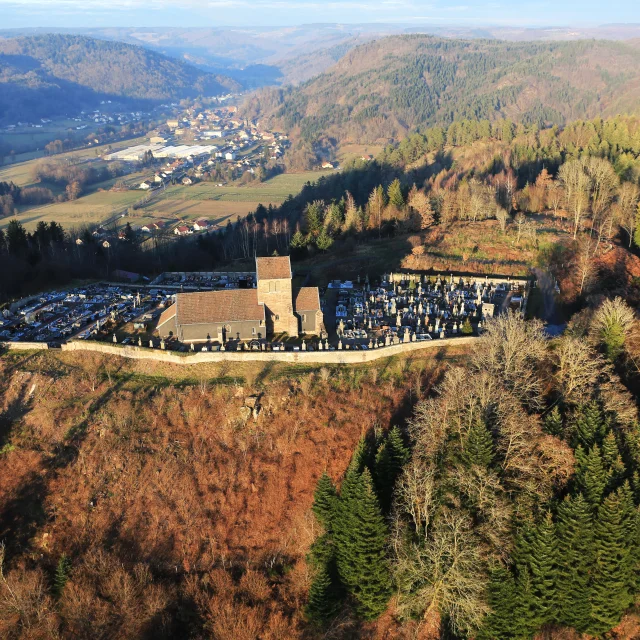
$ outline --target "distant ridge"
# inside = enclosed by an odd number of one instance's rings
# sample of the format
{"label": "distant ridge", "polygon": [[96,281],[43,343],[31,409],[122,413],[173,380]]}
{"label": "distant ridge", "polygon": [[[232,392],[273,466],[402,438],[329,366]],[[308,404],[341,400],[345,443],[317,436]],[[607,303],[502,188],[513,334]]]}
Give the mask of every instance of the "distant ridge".
{"label": "distant ridge", "polygon": [[295,88],[261,90],[245,107],[246,115],[268,121],[268,126],[289,132],[312,143],[325,136],[356,142],[390,141],[420,127],[448,124],[457,119],[511,119],[517,122],[545,124],[561,124],[574,119],[640,111],[640,50],[637,41],[509,42],[494,40],[454,40],[422,35],[403,35],[379,39],[352,49],[324,73]]}
{"label": "distant ridge", "polygon": [[211,96],[239,90],[240,85],[230,78],[201,71],[188,64],[134,45],[73,35],[49,34],[0,40],[0,121],[27,120],[70,112],[75,114],[82,108],[107,98],[141,105],[206,95]]}

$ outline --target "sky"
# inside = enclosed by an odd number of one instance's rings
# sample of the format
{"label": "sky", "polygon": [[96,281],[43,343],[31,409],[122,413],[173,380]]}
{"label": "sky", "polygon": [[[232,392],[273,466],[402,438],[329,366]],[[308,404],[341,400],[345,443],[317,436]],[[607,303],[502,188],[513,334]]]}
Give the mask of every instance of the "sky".
{"label": "sky", "polygon": [[301,0],[0,0],[0,28],[25,27],[157,27],[284,26],[315,23],[376,23],[420,25],[537,26],[593,26],[612,23],[640,23],[640,0],[509,0]]}

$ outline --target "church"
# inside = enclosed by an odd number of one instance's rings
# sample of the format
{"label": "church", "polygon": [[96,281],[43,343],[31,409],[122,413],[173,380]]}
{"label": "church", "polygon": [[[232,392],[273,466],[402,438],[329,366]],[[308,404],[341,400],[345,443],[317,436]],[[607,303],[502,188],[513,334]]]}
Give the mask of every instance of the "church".
{"label": "church", "polygon": [[157,328],[161,338],[175,337],[182,342],[199,342],[216,341],[222,344],[230,340],[262,339],[282,333],[295,337],[301,334],[319,335],[323,329],[323,316],[320,304],[318,287],[293,288],[290,257],[280,257],[256,258],[256,287],[251,289],[235,289],[177,294],[175,304],[165,310],[160,317]]}

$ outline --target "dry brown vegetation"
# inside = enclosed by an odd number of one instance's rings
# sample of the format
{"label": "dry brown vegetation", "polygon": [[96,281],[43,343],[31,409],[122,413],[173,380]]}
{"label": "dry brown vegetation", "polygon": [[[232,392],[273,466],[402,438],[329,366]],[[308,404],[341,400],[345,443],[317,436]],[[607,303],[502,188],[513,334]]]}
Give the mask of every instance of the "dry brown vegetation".
{"label": "dry brown vegetation", "polygon": [[[343,474],[359,436],[370,429],[385,429],[404,417],[410,405],[428,391],[453,353],[423,359],[388,361],[374,368],[286,369],[283,365],[185,368],[52,353],[5,355],[0,359],[2,390],[0,397],[0,539],[6,544],[3,571],[0,581],[0,636],[8,638],[141,638],[184,637],[236,639],[304,637],[310,633],[301,613],[310,580],[304,558],[318,531],[309,510],[316,481],[325,468],[336,479]],[[396,637],[394,620],[385,618],[377,626],[358,631],[359,637]],[[70,560],[70,573],[62,589],[57,588],[56,568],[63,554]],[[257,393],[261,410],[255,420],[247,406]],[[352,621],[340,621],[341,634],[354,629]]]}

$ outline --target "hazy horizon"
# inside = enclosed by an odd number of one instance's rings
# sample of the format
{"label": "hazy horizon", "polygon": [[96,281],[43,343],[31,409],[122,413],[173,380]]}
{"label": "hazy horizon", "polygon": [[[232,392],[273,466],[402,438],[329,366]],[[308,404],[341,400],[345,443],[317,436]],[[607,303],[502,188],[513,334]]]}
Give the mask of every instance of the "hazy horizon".
{"label": "hazy horizon", "polygon": [[180,28],[210,27],[229,28],[284,27],[318,24],[371,25],[393,25],[408,27],[436,26],[542,28],[592,27],[640,22],[640,11],[636,3],[629,0],[616,1],[605,4],[596,0],[579,1],[575,0],[532,2],[518,4],[480,0],[468,0],[464,2],[421,2],[410,0],[387,0],[380,2],[353,1],[324,3],[313,0],[210,0],[206,2],[165,0],[94,0],[90,3],[80,0],[0,0],[4,28],[119,28],[123,27]]}

